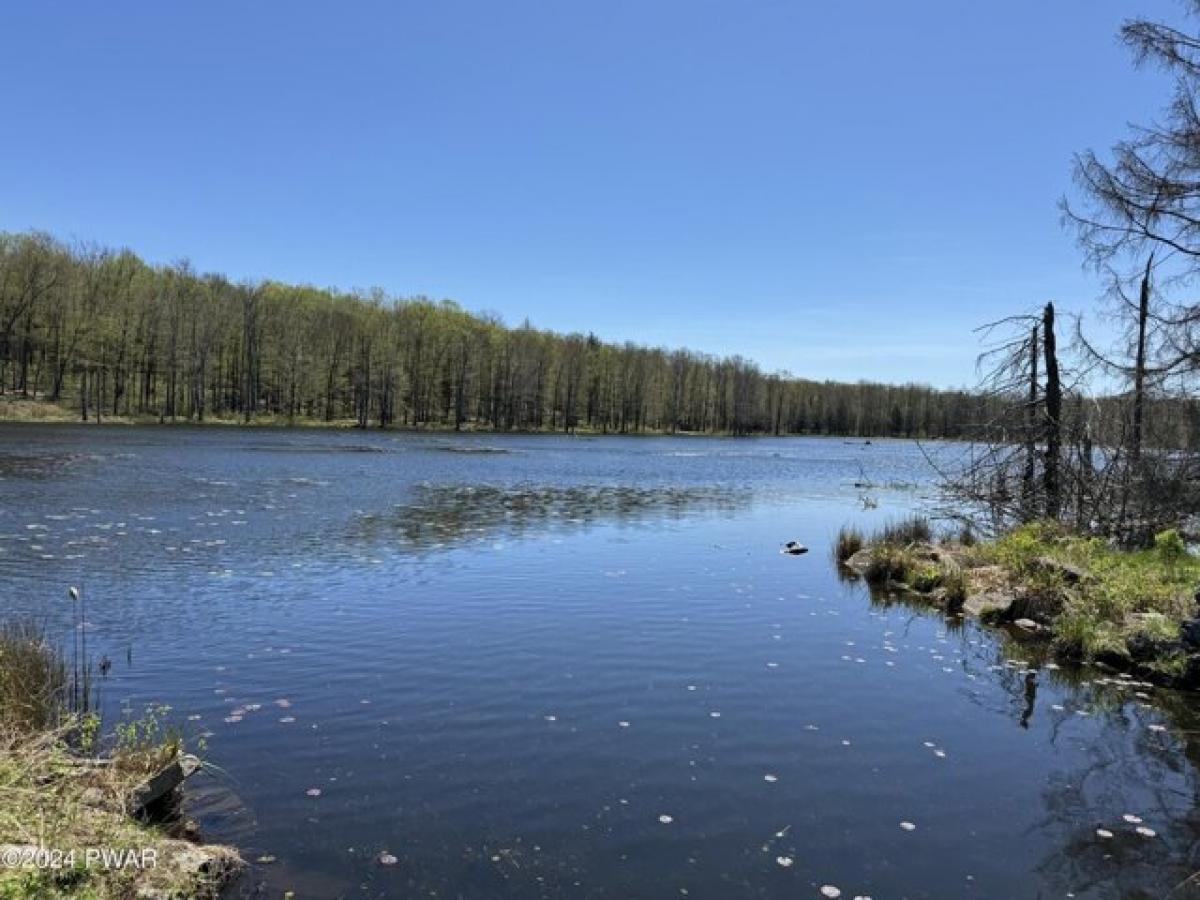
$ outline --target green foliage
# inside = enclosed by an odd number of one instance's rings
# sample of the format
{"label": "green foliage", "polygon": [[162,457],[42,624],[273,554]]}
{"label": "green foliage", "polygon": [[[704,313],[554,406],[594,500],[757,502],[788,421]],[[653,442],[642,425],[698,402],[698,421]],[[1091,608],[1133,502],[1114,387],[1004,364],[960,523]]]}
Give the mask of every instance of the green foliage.
{"label": "green foliage", "polygon": [[168,721],[171,706],[159,704],[146,707],[141,717],[120,723],[116,728],[116,745],[113,755],[114,762],[122,771],[157,771],[180,755],[184,749],[184,738],[180,729]]}
{"label": "green foliage", "polygon": [[876,544],[871,547],[870,559],[865,574],[866,580],[872,583],[907,582],[913,561],[903,548],[888,544]]}
{"label": "green foliage", "polygon": [[924,563],[910,566],[906,578],[906,583],[915,590],[925,593],[931,592],[940,586],[943,580],[943,574],[941,568],[933,563]]}
{"label": "green foliage", "polygon": [[1131,633],[1139,634],[1155,642],[1167,643],[1177,641],[1180,635],[1179,623],[1174,621],[1159,613],[1154,613],[1142,617],[1135,628],[1131,629]]}
{"label": "green foliage", "polygon": [[1061,615],[1054,624],[1053,632],[1055,645],[1062,651],[1078,658],[1091,659],[1104,655],[1127,656],[1125,639],[1119,626],[1110,621],[1103,620],[1093,613],[1086,610],[1076,609]]}
{"label": "green foliage", "polygon": [[[1064,650],[1088,659],[1103,654],[1126,655],[1126,639],[1138,632],[1155,641],[1172,641],[1178,637],[1178,623],[1190,614],[1196,585],[1200,583],[1200,562],[1187,552],[1176,531],[1160,533],[1152,550],[1120,550],[1099,539],[1075,536],[1054,523],[1034,523],[1015,529],[997,541],[974,549],[977,560],[1001,565],[1015,575],[1026,593],[1056,591],[1063,601],[1063,611],[1051,625],[1057,644]],[[1081,582],[1069,587],[1055,563],[1070,566],[1082,572]]]}
{"label": "green foliage", "polygon": [[946,599],[953,608],[960,605],[966,600],[968,593],[968,583],[966,574],[960,566],[954,565],[947,565],[942,568],[941,573],[940,587],[945,593]]}
{"label": "green foliage", "polygon": [[1186,545],[1176,529],[1168,529],[1156,535],[1154,539],[1154,548],[1163,563],[1172,566],[1181,561],[1187,554]]}
{"label": "green foliage", "polygon": [[593,335],[550,333],[528,324],[510,328],[489,316],[470,314],[452,302],[386,295],[381,289],[351,293],[276,282],[238,285],[219,275],[201,275],[185,264],[151,267],[131,252],[69,247],[46,234],[0,234],[0,323],[12,324],[0,345],[0,375],[11,389],[0,403],[0,415],[43,416],[47,405],[69,406],[76,418],[290,423],[307,422],[412,427],[558,431],[853,434],[922,437],[959,437],[989,417],[988,400],[916,385],[837,384],[768,373],[741,357],[717,358],[689,351],[602,342]]}
{"label": "green foliage", "polygon": [[96,712],[90,712],[80,716],[76,731],[76,738],[81,751],[89,754],[95,752],[99,735],[102,719]]}

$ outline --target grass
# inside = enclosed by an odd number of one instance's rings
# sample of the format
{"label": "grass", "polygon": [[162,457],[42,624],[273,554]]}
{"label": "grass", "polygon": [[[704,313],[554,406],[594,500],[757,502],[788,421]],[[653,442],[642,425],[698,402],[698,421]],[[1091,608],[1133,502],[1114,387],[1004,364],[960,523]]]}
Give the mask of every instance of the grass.
{"label": "grass", "polygon": [[31,620],[0,624],[0,728],[19,734],[29,734],[59,728],[69,713],[69,671],[65,660],[60,651],[50,643],[44,629]]}
{"label": "grass", "polygon": [[928,518],[920,515],[913,515],[903,519],[886,524],[880,532],[874,536],[872,543],[884,543],[903,546],[918,543],[931,543],[933,539],[933,528]]}
{"label": "grass", "polygon": [[[927,521],[915,518],[889,525],[868,539],[851,530],[843,530],[848,547],[854,534],[870,551],[870,561],[863,574],[870,583],[899,583],[922,593],[940,595],[951,607],[966,600],[971,590],[1009,592],[1016,600],[1003,618],[1031,618],[1046,626],[1056,649],[1067,657],[1137,663],[1171,678],[1183,675],[1188,658],[1180,643],[1180,624],[1196,613],[1196,590],[1200,583],[1200,561],[1174,529],[1157,535],[1152,548],[1141,550],[1117,549],[1098,539],[1078,536],[1051,522],[1024,525],[990,542],[965,541],[966,531],[950,536],[931,553],[926,546],[931,530]],[[839,535],[838,554],[842,552],[843,535]]]}
{"label": "grass", "polygon": [[[1052,524],[1032,524],[1016,529],[992,544],[978,546],[973,552],[978,559],[1007,567],[1028,589],[1057,594],[1062,604],[1060,637],[1066,646],[1078,648],[1084,656],[1094,656],[1093,648],[1114,645],[1116,631],[1128,637],[1139,632],[1153,639],[1177,638],[1179,622],[1191,616],[1195,603],[1195,591],[1200,582],[1200,560],[1188,553],[1177,533],[1172,531],[1160,533],[1153,548],[1144,550],[1115,550],[1099,539],[1077,537]],[[1081,574],[1079,584],[1070,585],[1056,566],[1067,566]]]}
{"label": "grass", "polygon": [[837,562],[844,562],[864,547],[866,542],[863,533],[857,529],[849,526],[840,528],[836,538],[834,550]]}
{"label": "grass", "polygon": [[[90,759],[100,719],[73,708],[68,664],[61,650],[47,639],[44,629],[27,621],[0,625],[0,845],[61,852],[61,867],[0,868],[0,900],[30,900],[45,897],[74,897],[102,900],[140,896],[191,898],[215,897],[225,875],[241,865],[236,853],[228,848],[200,846],[174,838],[165,827],[135,820],[128,813],[128,799],[134,788],[183,753],[182,735],[166,723],[166,707],[150,708],[143,717],[118,727],[111,756],[101,761]],[[85,865],[85,852],[102,848],[114,852],[154,850],[157,863],[152,867]]]}

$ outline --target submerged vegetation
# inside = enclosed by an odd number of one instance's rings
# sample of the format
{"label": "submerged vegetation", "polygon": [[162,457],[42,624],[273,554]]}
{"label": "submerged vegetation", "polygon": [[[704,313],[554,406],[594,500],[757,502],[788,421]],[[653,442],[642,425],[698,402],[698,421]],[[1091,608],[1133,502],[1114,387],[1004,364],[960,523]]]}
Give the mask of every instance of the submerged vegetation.
{"label": "submerged vegetation", "polygon": [[1139,669],[1163,682],[1193,686],[1200,683],[1200,623],[1197,619],[1197,588],[1200,584],[1200,560],[1189,552],[1177,531],[1160,532],[1152,549],[1123,550],[1094,537],[1077,536],[1052,521],[1024,524],[994,541],[967,544],[950,535],[936,541],[928,521],[913,519],[887,527],[866,541],[856,529],[843,529],[838,538],[838,548],[860,545],[860,549],[842,558],[846,567],[872,583],[921,593],[951,611],[977,614],[994,623],[1011,623],[1030,636],[1048,639],[1059,654],[1073,659],[1098,660],[1121,667]]}
{"label": "submerged vegetation", "polygon": [[73,686],[69,662],[40,626],[24,621],[0,625],[0,848],[18,864],[0,866],[0,899],[17,900],[56,896],[76,896],[105,900],[130,897],[187,898],[215,896],[224,879],[242,865],[236,853],[229,848],[199,845],[185,838],[183,824],[171,816],[170,796],[156,801],[153,810],[141,802],[154,796],[145,789],[150,779],[187,760],[181,735],[164,724],[164,708],[147,709],[145,716],[122,724],[109,742],[111,751],[101,760],[94,757],[100,722],[94,713],[84,712],[82,696]]}

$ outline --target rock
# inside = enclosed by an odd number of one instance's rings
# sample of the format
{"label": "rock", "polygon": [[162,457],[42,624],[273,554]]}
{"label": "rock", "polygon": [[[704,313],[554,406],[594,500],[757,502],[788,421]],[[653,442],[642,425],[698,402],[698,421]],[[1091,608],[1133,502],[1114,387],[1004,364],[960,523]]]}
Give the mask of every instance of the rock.
{"label": "rock", "polygon": [[1190,649],[1200,649],[1200,619],[1191,619],[1181,623],[1180,628],[1180,637],[1184,645]]}
{"label": "rock", "polygon": [[1043,624],[1051,623],[1062,611],[1066,601],[1065,591],[1050,589],[1048,590],[1020,591],[1016,593],[1013,605],[1009,611],[1012,618],[1027,618]]}
{"label": "rock", "polygon": [[805,546],[795,541],[789,541],[784,546],[781,552],[787,555],[802,555],[808,553],[808,548]]}
{"label": "rock", "polygon": [[860,577],[865,575],[870,566],[872,558],[872,552],[869,548],[865,548],[858,551],[845,560],[843,564],[845,567]]}
{"label": "rock", "polygon": [[1036,559],[1034,565],[1039,569],[1045,572],[1057,575],[1068,585],[1076,584],[1085,577],[1086,572],[1078,567],[1054,559],[1050,557],[1043,556]]}
{"label": "rock", "polygon": [[969,594],[962,606],[964,612],[972,616],[998,615],[1007,612],[1013,604],[1015,599],[1011,593],[996,591]]}
{"label": "rock", "polygon": [[[215,897],[223,885],[244,868],[245,863],[235,851],[227,847],[216,845],[197,845],[182,841],[169,841],[160,845],[154,872],[156,876],[151,883],[138,888],[135,896],[142,900],[165,900],[179,896],[174,887],[167,889],[157,887],[156,881],[174,886],[185,883],[191,885],[192,891],[188,896],[201,897]],[[166,872],[167,878],[161,877]]]}
{"label": "rock", "polygon": [[1181,640],[1165,636],[1169,629],[1164,627],[1168,622],[1167,618],[1159,612],[1130,614],[1126,620],[1127,639],[1126,644],[1130,657],[1137,662],[1151,662],[1180,654],[1186,650]]}
{"label": "rock", "polygon": [[1042,627],[1036,622],[1027,618],[1018,618],[1013,623],[1015,626],[1025,630],[1036,632]]}
{"label": "rock", "polygon": [[910,557],[935,563],[941,562],[944,557],[943,551],[939,548],[924,542],[916,542],[905,548]]}
{"label": "rock", "polygon": [[1182,675],[1178,678],[1173,686],[1178,688],[1193,689],[1200,688],[1200,654],[1196,653],[1192,653],[1187,657],[1187,661]]}

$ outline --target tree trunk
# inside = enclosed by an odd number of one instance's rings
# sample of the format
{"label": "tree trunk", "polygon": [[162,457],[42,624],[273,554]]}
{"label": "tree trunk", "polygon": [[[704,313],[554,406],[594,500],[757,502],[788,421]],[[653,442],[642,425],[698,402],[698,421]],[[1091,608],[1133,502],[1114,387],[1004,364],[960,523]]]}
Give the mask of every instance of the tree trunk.
{"label": "tree trunk", "polygon": [[1062,395],[1054,329],[1054,309],[1052,303],[1047,303],[1043,316],[1043,340],[1046,374],[1045,401],[1045,451],[1043,477],[1046,517],[1052,519],[1058,519],[1061,509],[1060,459],[1061,451],[1061,415]]}

